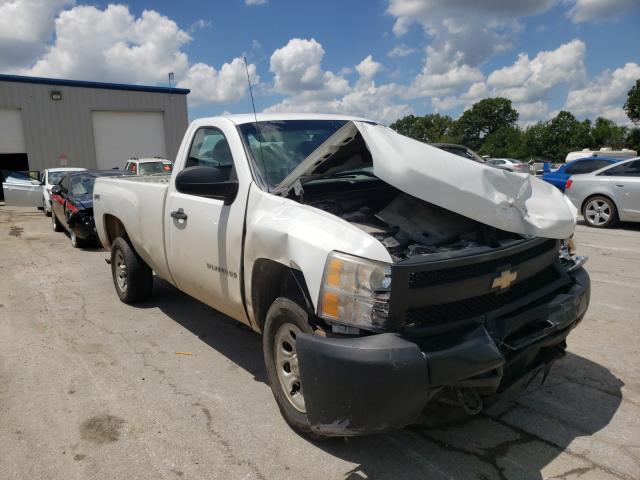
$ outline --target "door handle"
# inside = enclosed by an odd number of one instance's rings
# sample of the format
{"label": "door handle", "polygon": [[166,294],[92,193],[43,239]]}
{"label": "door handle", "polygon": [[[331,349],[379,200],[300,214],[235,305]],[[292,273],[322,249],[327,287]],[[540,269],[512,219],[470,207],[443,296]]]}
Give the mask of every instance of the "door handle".
{"label": "door handle", "polygon": [[616,187],[624,187],[624,184],[615,184]]}
{"label": "door handle", "polygon": [[170,214],[172,218],[179,220],[186,220],[188,217],[186,213],[181,209],[178,209],[180,210],[172,211],[171,214]]}

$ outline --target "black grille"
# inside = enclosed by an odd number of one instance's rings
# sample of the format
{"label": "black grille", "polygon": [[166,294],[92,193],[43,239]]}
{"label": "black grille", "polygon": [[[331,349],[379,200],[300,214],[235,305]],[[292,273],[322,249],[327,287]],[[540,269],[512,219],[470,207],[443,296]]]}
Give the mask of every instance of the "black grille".
{"label": "black grille", "polygon": [[411,273],[409,277],[409,288],[414,289],[427,287],[467,279],[495,272],[500,266],[509,264],[514,265],[521,263],[541,255],[550,250],[556,248],[556,240],[548,240],[530,249],[519,252],[512,255],[481,263],[464,265],[450,268],[427,271],[423,271]]}
{"label": "black grille", "polygon": [[559,279],[559,274],[554,266],[550,266],[533,276],[515,284],[507,291],[503,293],[491,293],[449,303],[436,304],[407,310],[407,324],[427,327],[436,326],[444,323],[471,318],[486,314],[502,307]]}

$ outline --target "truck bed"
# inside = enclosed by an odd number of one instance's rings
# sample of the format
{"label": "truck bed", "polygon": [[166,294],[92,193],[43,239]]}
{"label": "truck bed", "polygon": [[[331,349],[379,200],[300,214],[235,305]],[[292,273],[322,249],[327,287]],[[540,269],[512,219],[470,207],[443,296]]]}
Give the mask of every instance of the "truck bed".
{"label": "truck bed", "polygon": [[100,206],[98,210],[102,213],[95,218],[96,225],[101,241],[106,248],[110,248],[110,243],[104,234],[104,226],[106,215],[112,215],[122,222],[126,227],[129,238],[135,249],[158,276],[172,282],[165,253],[164,222],[164,204],[170,180],[170,175],[154,175],[150,176],[126,176],[115,178],[99,178],[96,182],[94,190],[94,202],[99,202]]}

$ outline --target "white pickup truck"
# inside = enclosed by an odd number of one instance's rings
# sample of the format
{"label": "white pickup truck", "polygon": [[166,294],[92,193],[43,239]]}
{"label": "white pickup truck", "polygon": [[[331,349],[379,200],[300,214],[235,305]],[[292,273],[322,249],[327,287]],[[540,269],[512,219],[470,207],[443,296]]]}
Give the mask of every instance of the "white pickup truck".
{"label": "white pickup truck", "polygon": [[154,275],[262,334],[265,363],[273,394],[286,421],[301,433],[332,436],[357,435],[402,427],[413,422],[436,395],[450,395],[470,414],[527,385],[535,375],[545,375],[554,361],[565,353],[567,333],[583,318],[589,302],[590,283],[581,258],[569,252],[564,241],[573,234],[577,211],[560,191],[532,176],[495,169],[404,137],[384,126],[363,119],[326,115],[260,114],[197,119],[188,127],[171,175],[97,179],[94,192],[94,214],[99,239],[111,252],[111,266],[115,289],[125,303],[150,299]]}

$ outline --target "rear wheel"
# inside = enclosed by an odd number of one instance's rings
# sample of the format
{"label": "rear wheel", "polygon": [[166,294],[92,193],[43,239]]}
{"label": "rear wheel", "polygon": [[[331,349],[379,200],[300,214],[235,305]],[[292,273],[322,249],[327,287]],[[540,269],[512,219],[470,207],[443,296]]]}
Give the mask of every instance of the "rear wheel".
{"label": "rear wheel", "polygon": [[590,226],[597,228],[604,228],[612,226],[617,222],[617,210],[615,204],[608,198],[604,196],[595,196],[588,199],[583,206],[582,214],[586,223]]}
{"label": "rear wheel", "polygon": [[296,345],[297,336],[302,333],[312,333],[306,311],[298,304],[288,298],[280,297],[273,302],[267,313],[263,335],[263,351],[266,368],[273,395],[286,422],[295,430],[308,435],[313,434],[307,417],[303,391],[300,378]]}
{"label": "rear wheel", "polygon": [[151,269],[144,261],[123,238],[119,237],[113,242],[111,250],[111,263],[112,275],[116,291],[121,301],[125,303],[132,303],[145,300],[149,298],[152,292],[153,282],[153,274]]}
{"label": "rear wheel", "polygon": [[76,233],[75,233],[73,229],[71,229],[70,232],[70,237],[71,243],[74,248],[80,248],[84,246],[85,244],[84,240],[78,237]]}
{"label": "rear wheel", "polygon": [[63,229],[62,225],[58,220],[55,214],[52,210],[51,214],[52,220],[52,228],[54,232],[61,232]]}

